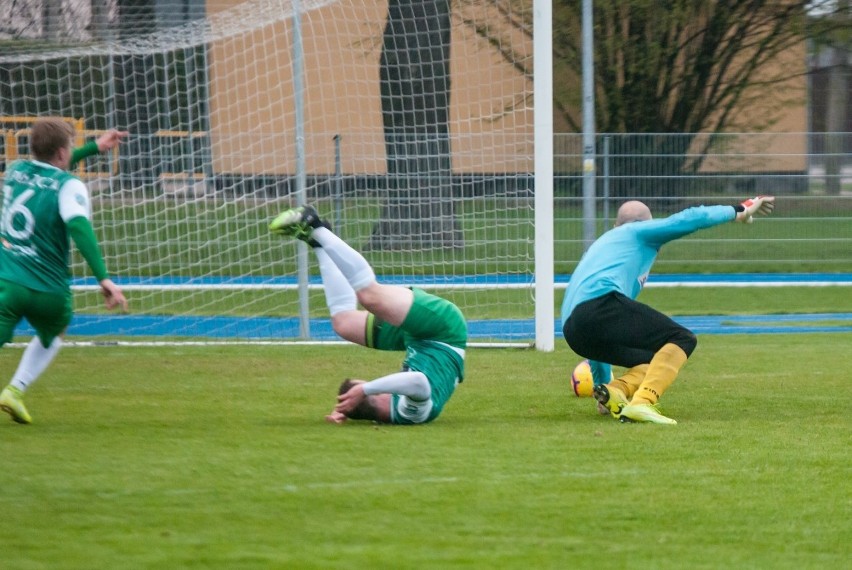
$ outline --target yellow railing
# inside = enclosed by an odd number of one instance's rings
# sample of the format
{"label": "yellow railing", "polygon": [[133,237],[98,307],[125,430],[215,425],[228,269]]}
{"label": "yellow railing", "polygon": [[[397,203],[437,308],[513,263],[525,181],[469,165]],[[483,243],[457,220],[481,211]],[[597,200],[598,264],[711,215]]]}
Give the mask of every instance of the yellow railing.
{"label": "yellow railing", "polygon": [[[0,149],[0,176],[4,172],[7,165],[14,160],[28,157],[19,153],[19,148],[24,145],[20,142],[30,134],[30,125],[40,117],[14,116],[0,116],[0,135],[3,141],[3,145]],[[108,171],[87,169],[86,161],[80,161],[74,173],[84,179],[101,178],[117,174],[119,170],[119,151],[116,147],[111,154]],[[84,128],[85,124],[82,118],[59,117],[74,126],[76,137],[75,146],[82,146],[87,140],[96,138],[107,131],[101,130],[88,130]]]}

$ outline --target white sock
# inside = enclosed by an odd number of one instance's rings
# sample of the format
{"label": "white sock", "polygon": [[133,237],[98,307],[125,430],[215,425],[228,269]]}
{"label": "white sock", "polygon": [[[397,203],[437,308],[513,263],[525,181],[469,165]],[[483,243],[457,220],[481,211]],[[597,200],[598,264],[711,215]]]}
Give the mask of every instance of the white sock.
{"label": "white sock", "polygon": [[341,312],[357,309],[357,300],[355,292],[343,274],[324,249],[320,247],[314,249],[319,265],[326,301],[331,316]]}
{"label": "white sock", "polygon": [[354,290],[357,291],[366,287],[376,281],[375,275],[372,268],[363,256],[332,232],[324,227],[313,229],[311,237],[318,242]]}
{"label": "white sock", "polygon": [[27,346],[22,356],[21,360],[10,384],[23,392],[40,376],[52,361],[58,352],[62,344],[61,337],[55,337],[50,346],[45,349],[39,337],[35,336]]}

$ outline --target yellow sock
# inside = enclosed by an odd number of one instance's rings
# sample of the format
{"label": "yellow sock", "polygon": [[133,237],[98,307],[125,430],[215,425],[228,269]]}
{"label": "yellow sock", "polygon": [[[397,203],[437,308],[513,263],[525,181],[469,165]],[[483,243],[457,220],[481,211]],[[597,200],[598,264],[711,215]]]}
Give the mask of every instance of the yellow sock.
{"label": "yellow sock", "polygon": [[648,370],[649,364],[640,364],[629,369],[625,374],[609,383],[609,385],[621,390],[629,400],[639,388]]}
{"label": "yellow sock", "polygon": [[688,358],[685,352],[677,345],[668,343],[657,352],[649,365],[644,379],[631,400],[631,404],[638,404],[645,403],[656,404],[662,395],[675,379]]}

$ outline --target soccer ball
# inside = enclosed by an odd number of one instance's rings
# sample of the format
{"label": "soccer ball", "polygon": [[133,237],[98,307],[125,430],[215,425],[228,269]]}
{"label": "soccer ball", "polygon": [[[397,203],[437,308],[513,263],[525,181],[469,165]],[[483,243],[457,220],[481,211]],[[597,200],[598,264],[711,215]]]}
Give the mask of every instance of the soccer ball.
{"label": "soccer ball", "polygon": [[594,383],[591,369],[588,360],[582,360],[574,369],[570,380],[573,393],[578,397],[591,397],[593,394]]}

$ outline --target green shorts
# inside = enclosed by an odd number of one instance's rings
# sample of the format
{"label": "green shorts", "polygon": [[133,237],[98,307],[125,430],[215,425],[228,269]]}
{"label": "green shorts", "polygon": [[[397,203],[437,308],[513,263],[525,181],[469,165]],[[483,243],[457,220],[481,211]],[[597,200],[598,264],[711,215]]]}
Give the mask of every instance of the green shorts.
{"label": "green shorts", "polygon": [[405,397],[393,394],[391,405],[391,422],[399,424],[422,423],[431,421],[438,416],[460,382],[464,380],[464,358],[467,341],[467,324],[459,308],[449,301],[413,287],[414,299],[412,306],[404,322],[397,328],[370,315],[368,319],[366,345],[372,349],[406,351],[403,370],[419,371],[426,375],[432,391],[432,408],[427,417],[417,421],[412,421],[404,416]]}
{"label": "green shorts", "polygon": [[398,327],[385,322],[370,314],[367,321],[366,346],[377,350],[404,351],[410,343],[416,340],[430,340],[442,342],[463,349],[467,346],[467,326],[463,315],[456,305],[445,299],[428,293],[416,287],[411,287],[415,299],[403,324]]}
{"label": "green shorts", "polygon": [[0,346],[12,340],[15,329],[22,319],[26,319],[35,330],[44,346],[49,346],[55,337],[59,336],[70,324],[73,312],[71,289],[63,294],[49,293],[36,291],[9,281],[0,280]]}

